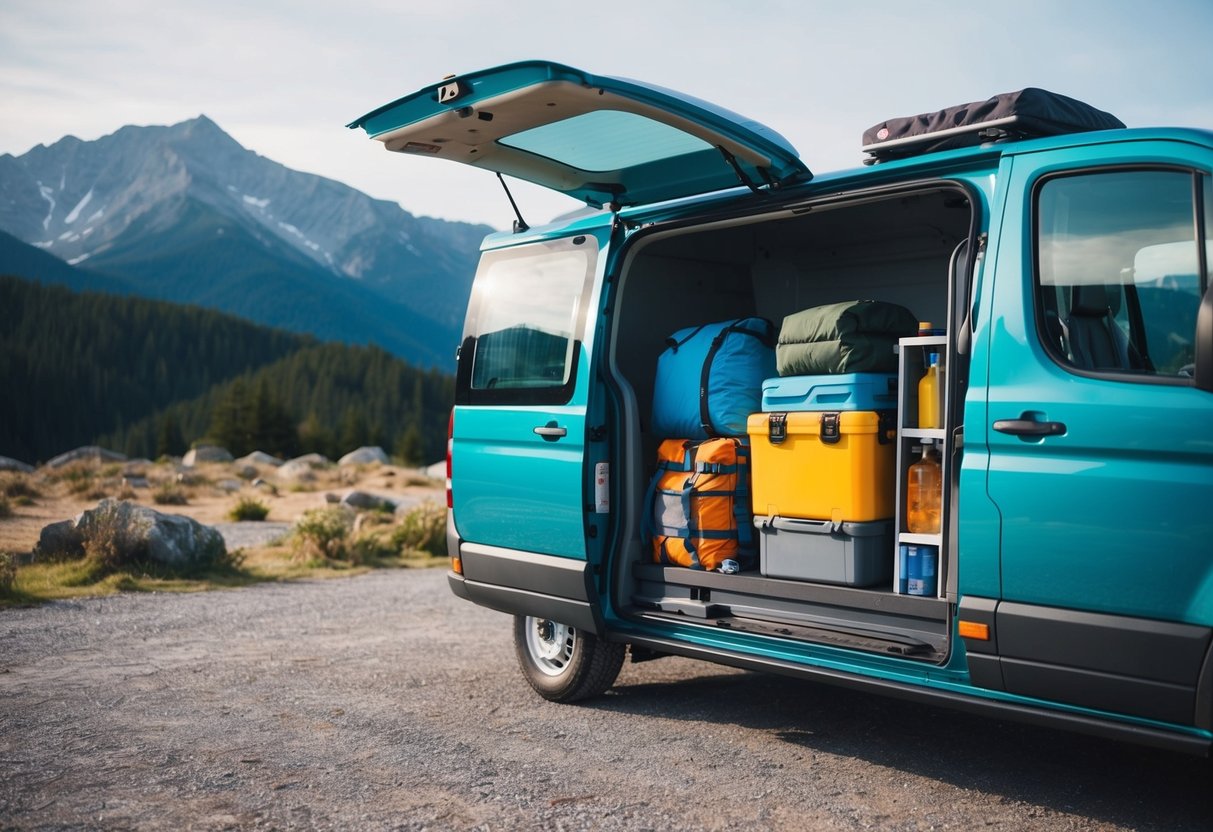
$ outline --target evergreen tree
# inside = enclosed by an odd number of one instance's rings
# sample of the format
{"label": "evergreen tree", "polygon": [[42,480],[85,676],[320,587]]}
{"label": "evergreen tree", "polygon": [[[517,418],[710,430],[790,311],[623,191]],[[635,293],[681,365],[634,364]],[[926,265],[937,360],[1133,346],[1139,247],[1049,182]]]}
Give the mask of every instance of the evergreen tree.
{"label": "evergreen tree", "polygon": [[298,436],[291,417],[287,409],[271,389],[268,378],[262,376],[258,382],[252,405],[251,420],[251,443],[254,449],[285,457],[294,456],[299,448]]}
{"label": "evergreen tree", "polygon": [[361,408],[351,403],[345,410],[341,424],[338,441],[339,451],[336,455],[340,456],[367,444],[368,431],[365,417]]}
{"label": "evergreen tree", "polygon": [[414,467],[423,464],[423,446],[421,432],[416,423],[409,425],[399,438],[394,449],[395,454],[404,465]]}
{"label": "evergreen tree", "polygon": [[251,447],[254,437],[253,404],[246,380],[238,377],[228,388],[226,393],[215,406],[207,434],[209,438],[216,442],[236,456],[241,456],[257,449]]}
{"label": "evergreen tree", "polygon": [[156,458],[164,456],[179,456],[184,454],[186,450],[186,445],[175,410],[170,409],[156,417],[156,442],[154,454]]}

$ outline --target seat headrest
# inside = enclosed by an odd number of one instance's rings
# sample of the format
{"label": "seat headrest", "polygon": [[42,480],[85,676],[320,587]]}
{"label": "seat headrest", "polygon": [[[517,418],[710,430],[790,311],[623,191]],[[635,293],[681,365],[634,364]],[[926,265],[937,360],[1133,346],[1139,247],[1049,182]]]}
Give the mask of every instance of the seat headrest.
{"label": "seat headrest", "polygon": [[[1099,284],[1086,284],[1072,286],[1070,314],[1091,317],[1098,317],[1108,315],[1110,311],[1111,301],[1111,294],[1106,286]],[[1117,292],[1117,302],[1119,297]]]}

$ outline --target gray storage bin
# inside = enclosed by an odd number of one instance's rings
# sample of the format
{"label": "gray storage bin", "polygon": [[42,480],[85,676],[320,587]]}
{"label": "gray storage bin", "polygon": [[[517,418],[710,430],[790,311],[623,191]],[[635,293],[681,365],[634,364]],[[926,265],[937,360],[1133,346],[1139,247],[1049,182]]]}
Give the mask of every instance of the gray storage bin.
{"label": "gray storage bin", "polygon": [[863,522],[835,522],[793,518],[758,516],[754,522],[760,533],[760,571],[763,576],[814,582],[863,586],[892,581],[893,545],[891,520]]}

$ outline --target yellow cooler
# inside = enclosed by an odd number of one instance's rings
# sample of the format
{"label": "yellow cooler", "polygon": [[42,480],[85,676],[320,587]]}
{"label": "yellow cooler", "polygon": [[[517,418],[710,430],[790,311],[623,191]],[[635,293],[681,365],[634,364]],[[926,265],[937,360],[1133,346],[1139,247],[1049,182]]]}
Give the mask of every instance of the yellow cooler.
{"label": "yellow cooler", "polygon": [[755,413],[749,417],[747,426],[751,445],[751,461],[754,514],[845,522],[862,522],[892,518],[895,514],[895,411]]}

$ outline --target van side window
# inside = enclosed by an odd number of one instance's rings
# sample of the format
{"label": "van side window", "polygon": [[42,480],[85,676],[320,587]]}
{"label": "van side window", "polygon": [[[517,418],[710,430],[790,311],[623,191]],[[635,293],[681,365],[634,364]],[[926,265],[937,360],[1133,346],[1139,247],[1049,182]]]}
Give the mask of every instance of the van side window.
{"label": "van side window", "polygon": [[470,358],[470,373],[461,368],[459,384],[468,403],[525,403],[544,404],[568,402],[574,385],[577,354],[584,327],[583,297],[591,284],[597,253],[594,239],[582,236],[485,253],[475,283],[465,339],[460,358],[461,365]]}
{"label": "van side window", "polygon": [[1036,189],[1037,283],[1038,329],[1050,353],[1063,364],[1081,371],[1182,379],[1192,376],[1197,312],[1208,283],[1207,266],[1199,256],[1201,245],[1207,245],[1209,215],[1202,177],[1192,172],[1172,169],[1116,170],[1051,177]]}

